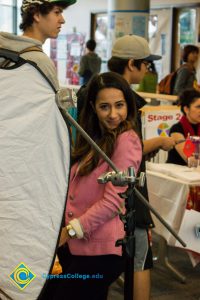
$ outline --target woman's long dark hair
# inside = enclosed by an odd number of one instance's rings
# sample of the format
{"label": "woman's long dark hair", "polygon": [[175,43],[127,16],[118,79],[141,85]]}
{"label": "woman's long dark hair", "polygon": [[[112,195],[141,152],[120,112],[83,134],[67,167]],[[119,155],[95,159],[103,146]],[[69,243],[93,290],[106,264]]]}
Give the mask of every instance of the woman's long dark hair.
{"label": "woman's long dark hair", "polygon": [[[123,132],[128,130],[133,129],[137,132],[136,117],[136,112],[134,94],[126,80],[120,75],[116,73],[112,72],[107,72],[100,75],[94,75],[89,82],[85,92],[84,105],[80,115],[80,125],[108,156],[111,157],[113,153],[114,149],[115,142],[118,135]],[[122,122],[116,129],[110,130],[106,128],[102,131],[102,127],[101,129],[98,118],[94,110],[96,99],[98,94],[100,90],[105,88],[115,88],[122,91],[127,104],[127,116],[126,120]],[[75,147],[73,153],[72,152],[73,163],[79,161],[79,175],[86,175],[90,173],[98,164],[100,160],[99,154],[91,147],[78,132]]]}

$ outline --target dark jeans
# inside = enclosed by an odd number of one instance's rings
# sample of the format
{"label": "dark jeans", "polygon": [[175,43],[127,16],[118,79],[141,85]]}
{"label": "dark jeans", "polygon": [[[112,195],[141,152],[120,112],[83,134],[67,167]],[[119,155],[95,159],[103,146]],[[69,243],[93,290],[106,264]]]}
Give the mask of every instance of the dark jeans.
{"label": "dark jeans", "polygon": [[84,299],[91,300],[106,300],[110,284],[114,282],[124,270],[125,262],[124,258],[116,255],[88,256],[77,256],[71,255],[67,247],[61,247],[58,251],[59,259],[63,269],[62,275],[68,277],[61,279],[62,278],[48,280],[47,285],[43,293],[39,299],[42,300],[80,300]]}

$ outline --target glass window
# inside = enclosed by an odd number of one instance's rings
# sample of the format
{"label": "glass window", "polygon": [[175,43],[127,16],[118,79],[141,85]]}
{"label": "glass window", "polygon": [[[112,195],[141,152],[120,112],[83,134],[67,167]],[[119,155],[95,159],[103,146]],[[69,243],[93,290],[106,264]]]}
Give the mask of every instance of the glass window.
{"label": "glass window", "polygon": [[196,9],[182,9],[180,10],[178,26],[179,30],[179,35],[178,40],[180,44],[195,44],[196,42]]}
{"label": "glass window", "polygon": [[9,5],[2,4],[2,1],[0,1],[0,9],[1,13],[0,22],[0,30],[3,31],[9,32],[13,32],[13,7]]}
{"label": "glass window", "polygon": [[12,6],[13,4],[13,0],[0,0],[0,6],[3,5]]}
{"label": "glass window", "polygon": [[96,51],[102,59],[107,59],[107,34],[108,22],[108,18],[107,14],[96,14],[96,26],[94,34],[95,35],[95,39],[97,44]]}
{"label": "glass window", "polygon": [[154,37],[155,37],[158,30],[158,16],[153,14],[152,16],[152,13],[149,17],[149,28],[148,26],[149,32],[149,40]]}
{"label": "glass window", "polygon": [[95,51],[102,59],[101,72],[103,72],[107,71],[107,65],[108,47],[108,40],[107,36],[108,24],[108,17],[107,13],[97,13],[95,17],[95,23],[94,38],[96,41],[97,45]]}
{"label": "glass window", "polygon": [[19,28],[19,26],[21,22],[21,12],[20,7],[21,9],[22,0],[17,0],[17,34],[21,34],[22,32]]}

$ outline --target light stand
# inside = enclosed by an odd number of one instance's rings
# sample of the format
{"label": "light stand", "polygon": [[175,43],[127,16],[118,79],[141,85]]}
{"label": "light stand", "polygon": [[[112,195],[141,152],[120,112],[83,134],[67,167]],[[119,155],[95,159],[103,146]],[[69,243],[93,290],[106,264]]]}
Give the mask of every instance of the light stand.
{"label": "light stand", "polygon": [[116,242],[116,246],[122,246],[123,255],[125,258],[125,273],[124,296],[124,300],[133,299],[134,282],[133,278],[134,270],[135,243],[135,238],[134,234],[135,228],[135,203],[134,198],[135,200],[134,188],[136,183],[139,183],[139,186],[143,186],[145,174],[141,173],[139,178],[135,178],[134,167],[129,167],[127,172],[121,172],[117,173],[113,172],[109,172],[102,175],[98,178],[98,182],[102,184],[106,183],[110,180],[114,186],[128,186],[127,190],[123,193],[119,194],[121,198],[125,199],[125,204],[126,212],[124,215],[120,213],[120,218],[124,225],[124,229],[126,233],[124,239],[118,240]]}
{"label": "light stand", "polygon": [[125,203],[126,213],[120,215],[120,218],[124,224],[124,229],[126,233],[124,239],[116,241],[116,246],[122,246],[123,252],[126,257],[125,273],[124,294],[124,300],[133,300],[133,281],[134,265],[135,243],[134,233],[135,227],[135,214],[134,195],[136,195],[144,205],[148,207],[150,210],[177,240],[185,247],[187,246],[184,242],[176,233],[171,227],[160,215],[150,204],[145,198],[137,189],[135,186],[135,182],[139,182],[140,187],[144,181],[144,175],[142,172],[139,178],[136,178],[133,167],[129,167],[127,171],[123,172],[120,172],[110,159],[107,156],[99,147],[88,135],[82,128],[71,116],[68,112],[63,112],[67,118],[76,128],[80,133],[87,141],[103,158],[114,171],[103,174],[98,178],[98,182],[102,184],[111,181],[113,185],[118,186],[128,186],[127,190],[123,193],[119,195],[125,199]]}

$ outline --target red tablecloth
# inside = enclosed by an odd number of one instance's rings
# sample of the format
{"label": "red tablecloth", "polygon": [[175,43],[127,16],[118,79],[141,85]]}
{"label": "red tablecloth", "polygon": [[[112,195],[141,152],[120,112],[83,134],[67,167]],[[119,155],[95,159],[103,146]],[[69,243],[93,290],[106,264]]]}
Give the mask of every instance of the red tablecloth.
{"label": "red tablecloth", "polygon": [[191,186],[190,189],[189,196],[188,194],[187,207],[185,208],[189,209],[192,209],[200,212],[200,186]]}

